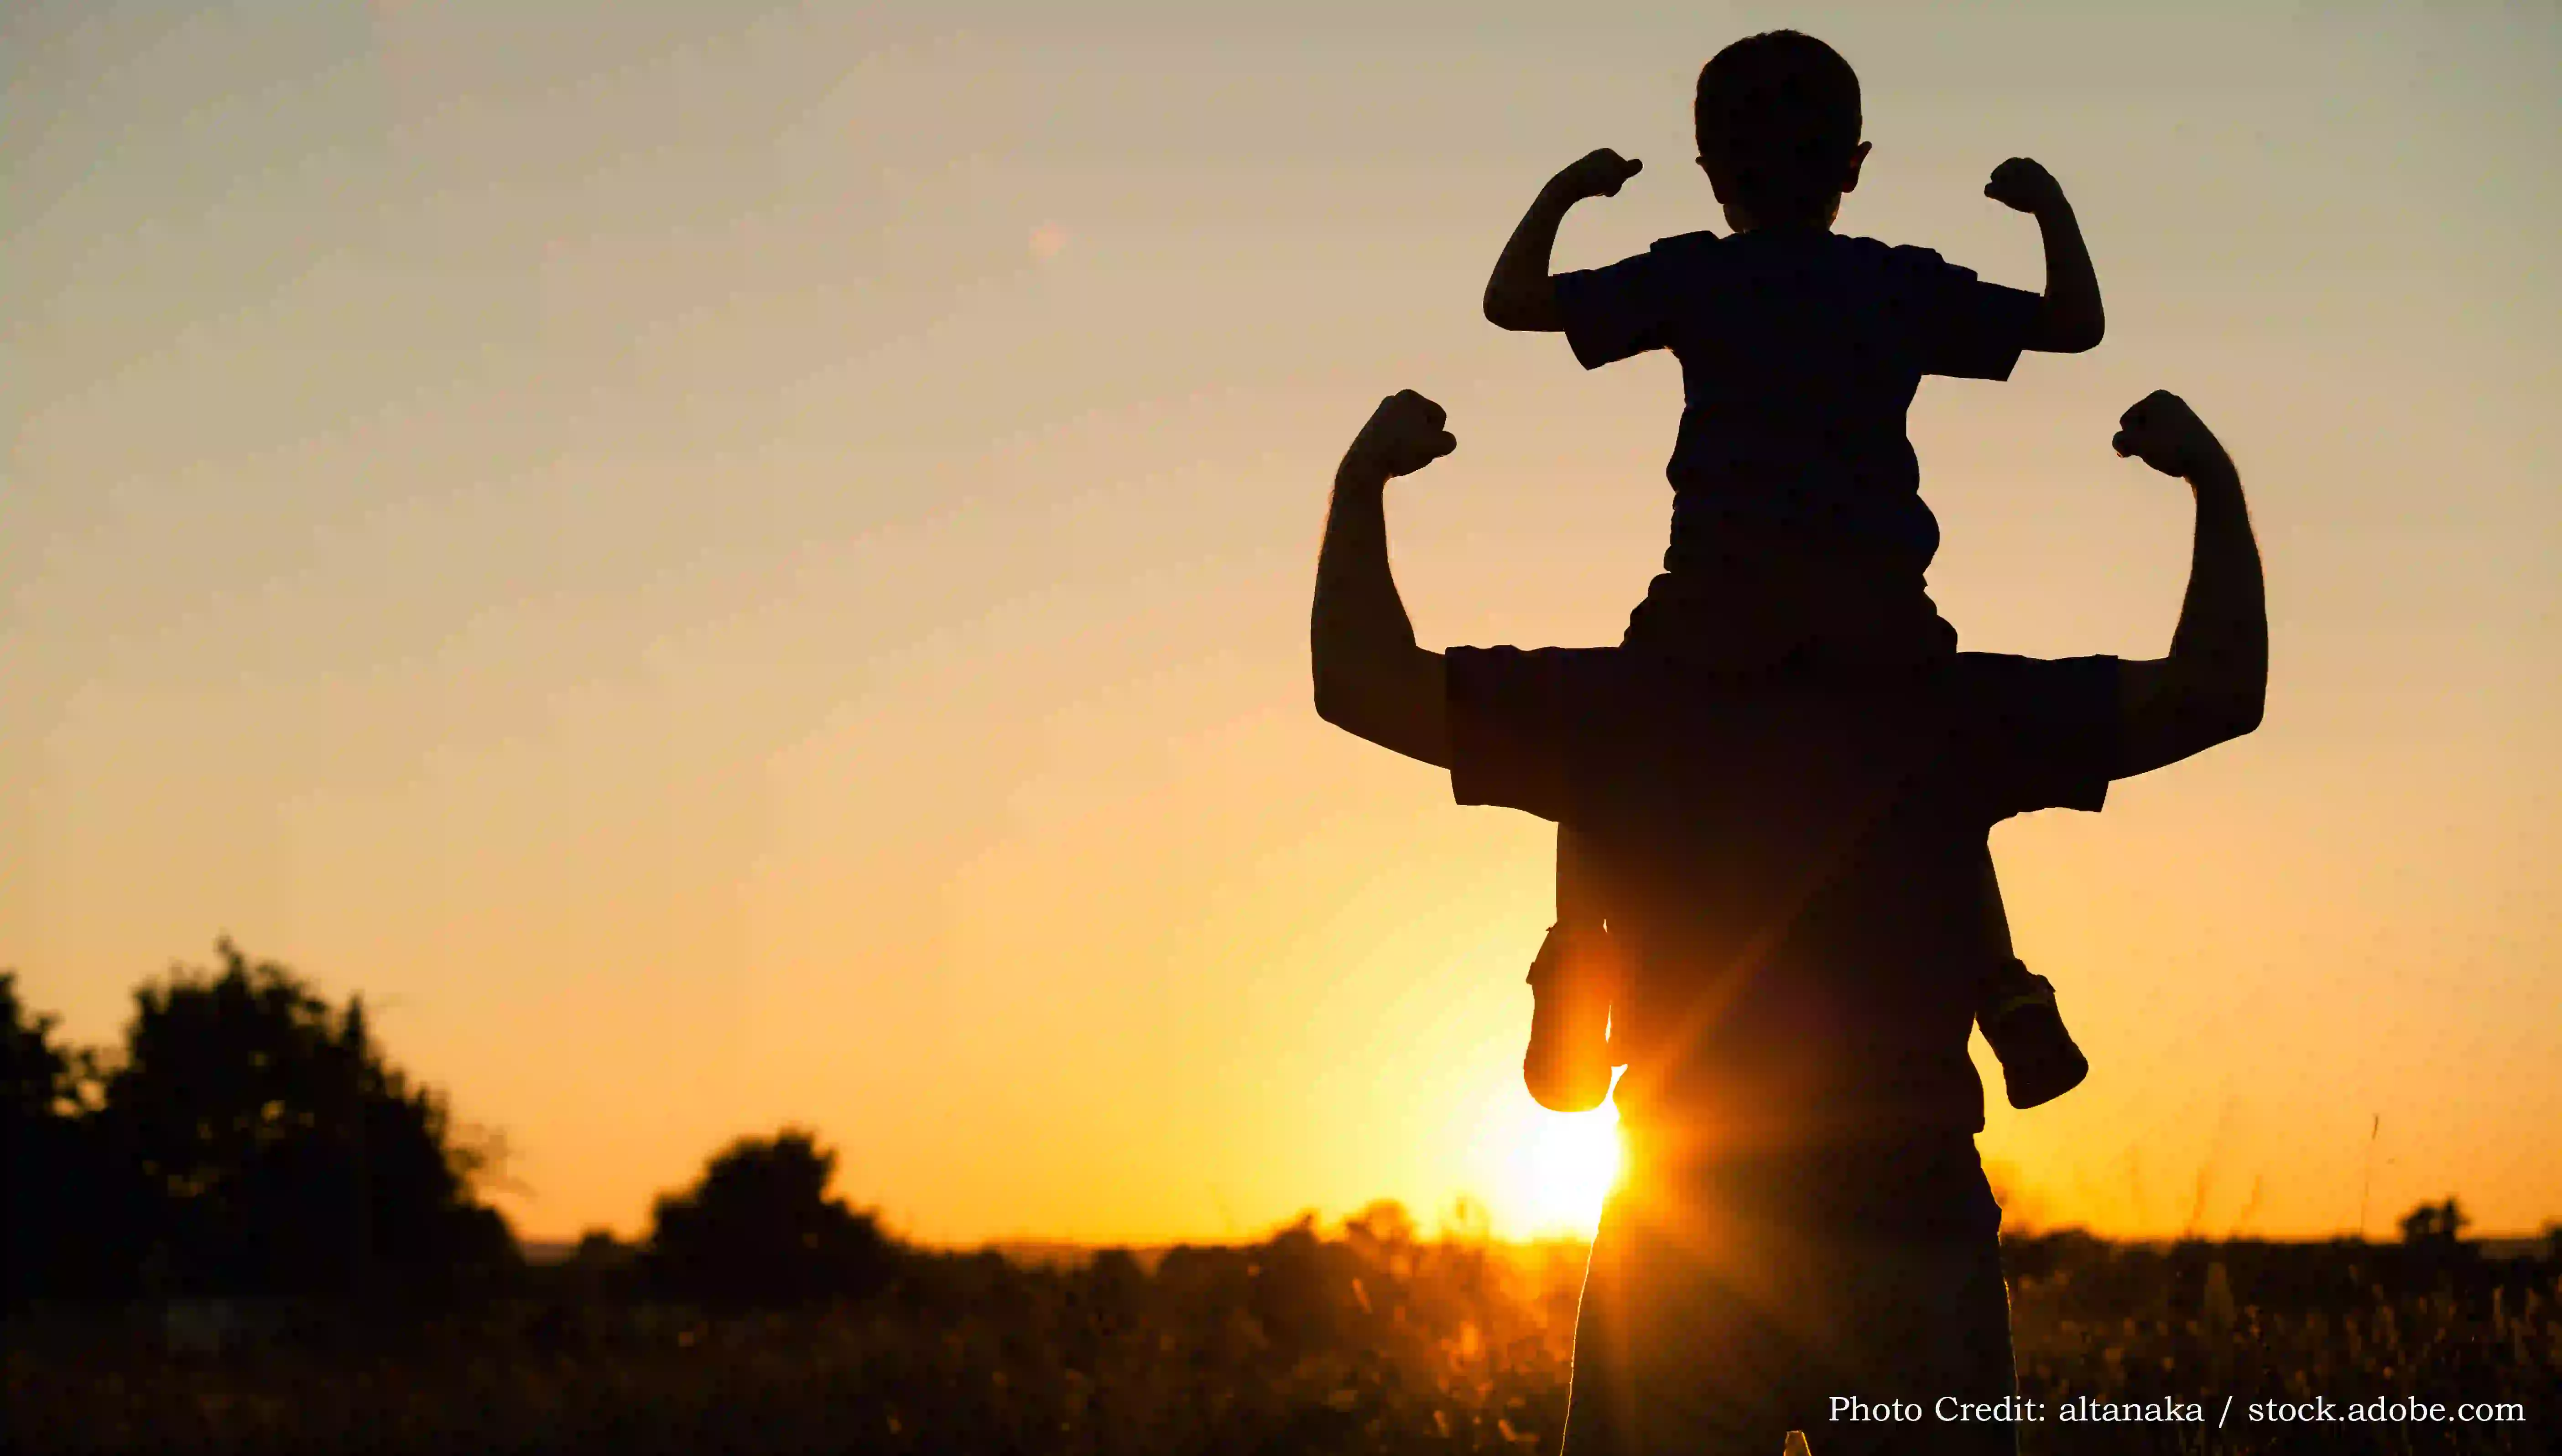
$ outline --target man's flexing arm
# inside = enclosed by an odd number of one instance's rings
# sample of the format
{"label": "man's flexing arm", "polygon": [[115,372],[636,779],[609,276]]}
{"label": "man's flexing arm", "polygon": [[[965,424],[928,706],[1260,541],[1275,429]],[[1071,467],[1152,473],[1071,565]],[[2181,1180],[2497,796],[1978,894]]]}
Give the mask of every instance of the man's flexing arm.
{"label": "man's flexing arm", "polygon": [[1440,768],[1450,763],[1444,658],[1418,646],[1392,576],[1386,549],[1383,496],[1388,479],[1412,472],[1456,449],[1442,408],[1409,389],[1382,401],[1339,464],[1320,557],[1312,613],[1311,645],[1315,705],[1321,718],[1362,738]]}
{"label": "man's flexing arm", "polygon": [[2121,755],[2115,778],[2142,774],[2253,731],[2263,719],[2269,664],[2268,624],[2262,567],[2237,470],[2219,443],[2184,401],[2158,390],[2126,411],[2113,444],[2119,455],[2139,456],[2155,468],[2190,482],[2197,508],[2190,577],[2169,654],[2161,660],[2123,662],[2120,673]]}

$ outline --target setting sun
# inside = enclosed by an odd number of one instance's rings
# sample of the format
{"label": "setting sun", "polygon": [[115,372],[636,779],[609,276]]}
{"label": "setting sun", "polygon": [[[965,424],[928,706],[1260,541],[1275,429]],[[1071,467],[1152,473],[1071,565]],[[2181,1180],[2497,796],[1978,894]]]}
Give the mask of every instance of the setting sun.
{"label": "setting sun", "polygon": [[1567,1231],[1589,1238],[1597,1226],[1603,1201],[1618,1179],[1621,1167],[1621,1148],[1616,1107],[1607,1103],[1590,1113],[1558,1114],[1529,1106],[1521,1124],[1512,1131],[1498,1182],[1499,1215],[1520,1231],[1533,1236]]}

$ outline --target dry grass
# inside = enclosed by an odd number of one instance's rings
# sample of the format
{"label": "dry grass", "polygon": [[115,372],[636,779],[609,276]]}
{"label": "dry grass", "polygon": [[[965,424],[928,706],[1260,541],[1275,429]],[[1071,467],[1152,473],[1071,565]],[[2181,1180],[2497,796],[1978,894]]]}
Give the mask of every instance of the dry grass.
{"label": "dry grass", "polygon": [[[1478,1244],[1320,1240],[1299,1229],[1249,1249],[1171,1254],[1152,1274],[1118,1259],[1081,1269],[1019,1269],[991,1258],[915,1258],[892,1296],[859,1308],[735,1317],[559,1292],[487,1303],[406,1328],[396,1347],[377,1328],[193,1360],[118,1339],[18,1341],[6,1360],[4,1443],[23,1451],[1529,1452],[1555,1450],[1564,1405],[1579,1249],[1504,1250]],[[2256,1290],[2283,1284],[2276,1264],[2241,1246],[2142,1255],[2090,1243],[2043,1249],[2014,1284],[2023,1392],[2045,1399],[2235,1396],[2237,1418],[2220,1434],[2206,1427],[2031,1427],[2028,1451],[2549,1451],[2562,1418],[2562,1313],[2555,1264],[2439,1270],[2434,1287],[2388,1292],[2345,1252],[2323,1299],[2264,1307]],[[2237,1417],[2253,1398],[2519,1400],[2529,1420],[2507,1426],[2397,1426],[2385,1430],[2247,1426]],[[2428,1271],[2393,1271],[2408,1286],[2429,1284]],[[2205,1266],[2230,1263],[2224,1295]]]}

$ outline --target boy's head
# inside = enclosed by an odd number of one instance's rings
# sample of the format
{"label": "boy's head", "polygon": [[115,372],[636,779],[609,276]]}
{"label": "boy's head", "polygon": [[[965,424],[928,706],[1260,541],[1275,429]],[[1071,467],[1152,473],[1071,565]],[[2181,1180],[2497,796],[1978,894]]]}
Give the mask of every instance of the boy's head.
{"label": "boy's head", "polygon": [[1717,54],[1700,72],[1694,115],[1701,162],[1737,230],[1780,224],[1829,225],[1838,211],[1841,195],[1852,189],[1868,146],[1859,139],[1862,125],[1858,80],[1846,61],[1823,42],[1792,30],[1776,30],[1738,41]]}

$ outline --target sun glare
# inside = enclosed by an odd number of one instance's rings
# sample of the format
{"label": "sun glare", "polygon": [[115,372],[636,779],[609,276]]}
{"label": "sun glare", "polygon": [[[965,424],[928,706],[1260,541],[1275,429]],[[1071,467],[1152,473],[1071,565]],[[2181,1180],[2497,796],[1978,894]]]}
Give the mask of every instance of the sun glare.
{"label": "sun glare", "polygon": [[1583,1114],[1558,1114],[1531,1107],[1530,1118],[1512,1137],[1503,1184],[1508,1221],[1531,1236],[1570,1231],[1589,1238],[1597,1226],[1603,1203],[1620,1171],[1621,1152],[1616,1109],[1606,1103],[1603,1108]]}

